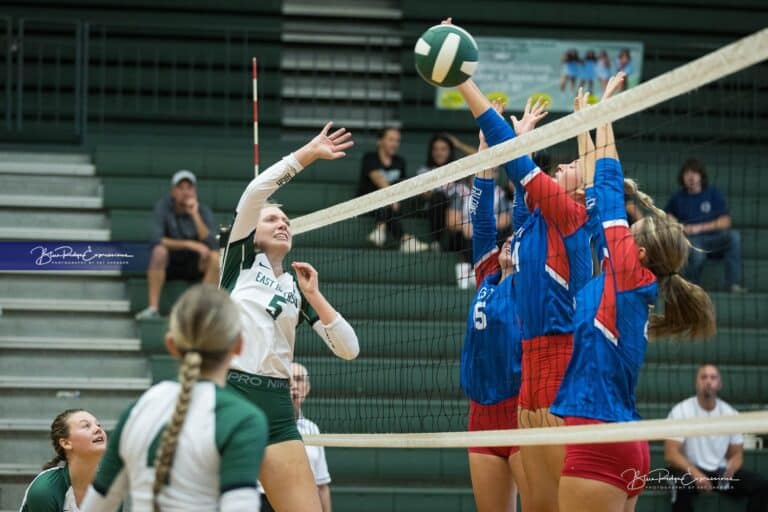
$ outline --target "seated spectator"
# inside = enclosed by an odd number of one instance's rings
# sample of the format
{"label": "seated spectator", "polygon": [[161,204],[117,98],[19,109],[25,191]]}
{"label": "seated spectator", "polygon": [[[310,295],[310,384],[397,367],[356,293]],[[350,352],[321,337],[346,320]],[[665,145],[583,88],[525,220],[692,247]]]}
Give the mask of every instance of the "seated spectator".
{"label": "seated spectator", "polygon": [[681,167],[678,179],[681,188],[670,200],[665,209],[684,225],[685,232],[693,246],[698,249],[690,251],[688,263],[684,270],[685,277],[693,283],[700,284],[704,263],[709,258],[724,258],[726,284],[729,290],[736,293],[747,291],[742,285],[742,266],[741,237],[739,232],[731,228],[732,224],[727,204],[721,192],[715,186],[709,186],[707,174],[704,165],[701,161],[692,158],[685,161]]}
{"label": "seated spectator", "polygon": [[148,307],[136,315],[136,319],[144,319],[158,316],[160,296],[165,280],[184,280],[192,282],[202,281],[211,284],[217,284],[219,276],[219,253],[215,248],[215,231],[213,214],[207,206],[199,204],[196,193],[196,176],[188,170],[181,170],[172,175],[170,195],[157,201],[154,209],[151,242],[153,246],[147,272],[148,286]]}
{"label": "seated spectator", "polygon": [[[664,452],[665,461],[670,467],[673,485],[672,494],[672,512],[692,512],[694,499],[699,492],[717,492],[734,497],[748,497],[746,512],[768,511],[768,480],[756,473],[742,468],[743,458],[743,437],[739,434],[720,436],[700,436],[688,438],[673,438],[665,441]],[[739,413],[733,407],[717,397],[722,385],[720,373],[716,365],[704,364],[699,367],[696,378],[696,395],[677,404],[668,415],[669,419],[709,418]]]}
{"label": "seated spectator", "polygon": [[[405,178],[406,162],[397,152],[400,145],[400,131],[395,128],[385,128],[379,132],[376,151],[366,153],[363,157],[361,169],[361,179],[359,187],[359,195],[364,195],[399,182]],[[417,239],[404,231],[399,215],[402,215],[400,202],[396,202],[375,211],[376,226],[368,236],[368,240],[378,247],[383,247],[387,240],[388,235],[399,242],[401,252],[409,253],[425,251],[429,249],[429,245]]]}
{"label": "seated spectator", "polygon": [[[467,154],[472,154],[477,151],[470,146],[464,144],[455,137],[449,134],[442,133],[434,135],[429,141],[426,164],[418,170],[418,176],[456,160],[456,148]],[[449,187],[441,187],[423,193],[420,197],[421,207],[428,217],[430,224],[430,232],[432,240],[429,247],[434,251],[440,251],[440,243],[445,227],[446,211],[448,198],[446,192]]]}
{"label": "seated spectator", "polygon": [[[293,362],[292,367],[292,375],[290,381],[290,389],[292,402],[298,430],[301,435],[315,435],[320,434],[320,430],[315,423],[303,416],[301,408],[311,389],[310,381],[307,369],[303,365]],[[317,485],[323,512],[331,512],[331,497],[329,485],[331,480],[323,447],[306,445],[305,447],[312,471]],[[262,498],[261,512],[273,512],[274,510],[260,486]]]}
{"label": "seated spectator", "polygon": [[[448,207],[446,211],[446,228],[448,240],[447,247],[449,251],[457,252],[460,261],[455,265],[457,284],[461,289],[471,289],[474,283],[473,271],[471,262],[472,240],[472,226],[470,218],[470,210],[473,175],[457,182],[450,184],[447,190],[448,200]],[[512,205],[502,188],[497,183],[494,193],[494,206],[497,224],[497,238],[504,241],[511,235]]]}

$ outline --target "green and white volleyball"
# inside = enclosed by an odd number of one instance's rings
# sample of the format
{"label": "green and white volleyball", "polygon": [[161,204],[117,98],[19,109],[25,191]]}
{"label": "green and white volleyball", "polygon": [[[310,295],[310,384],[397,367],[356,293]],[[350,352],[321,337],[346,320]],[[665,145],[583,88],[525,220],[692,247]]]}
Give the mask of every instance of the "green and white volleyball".
{"label": "green and white volleyball", "polygon": [[417,41],[414,49],[416,70],[423,79],[433,85],[441,87],[454,87],[465,81],[472,76],[478,66],[478,47],[473,37],[465,30],[455,25],[437,25],[428,29]]}

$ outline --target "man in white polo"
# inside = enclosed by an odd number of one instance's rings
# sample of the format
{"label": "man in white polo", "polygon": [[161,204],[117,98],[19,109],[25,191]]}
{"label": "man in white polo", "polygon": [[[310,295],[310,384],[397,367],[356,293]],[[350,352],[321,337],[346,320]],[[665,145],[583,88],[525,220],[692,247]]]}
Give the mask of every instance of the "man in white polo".
{"label": "man in white polo", "polygon": [[[673,476],[672,507],[673,512],[692,512],[695,496],[700,492],[718,492],[734,497],[747,497],[746,512],[764,512],[768,510],[768,481],[755,472],[742,469],[743,457],[743,438],[740,433],[722,436],[701,436],[685,438],[672,438],[665,441],[664,456]],[[699,419],[738,414],[737,410],[716,396],[722,387],[720,372],[714,364],[704,364],[699,367],[696,378],[696,395],[677,404],[668,415],[668,419]]]}

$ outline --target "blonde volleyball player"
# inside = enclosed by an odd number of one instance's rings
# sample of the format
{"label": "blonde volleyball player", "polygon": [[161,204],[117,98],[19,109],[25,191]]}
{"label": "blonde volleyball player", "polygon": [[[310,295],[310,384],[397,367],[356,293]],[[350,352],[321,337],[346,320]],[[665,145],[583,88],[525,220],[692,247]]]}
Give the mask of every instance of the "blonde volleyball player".
{"label": "blonde volleyball player", "polygon": [[323,296],[319,288],[317,271],[307,263],[293,261],[292,266],[295,276],[284,268],[284,259],[292,247],[290,220],[280,208],[266,203],[270,195],[289,181],[305,167],[319,159],[337,159],[345,156],[344,151],[353,145],[350,134],[343,128],[329,133],[332,123],[328,123],[315,138],[262,173],[247,186],[239,202],[224,256],[221,287],[231,291],[232,298],[240,307],[243,325],[244,349],[233,361],[227,383],[265,411],[270,425],[269,441],[259,479],[272,506],[278,511],[320,512],[321,505],[304,446],[296,426],[290,394],[290,380],[296,327],[304,319],[336,355],[344,359],[354,359],[360,350],[354,330]]}
{"label": "blonde volleyball player", "polygon": [[80,409],[68,409],[56,416],[51,425],[50,437],[56,456],[43,466],[43,471],[38,474],[26,490],[20,512],[60,512],[64,510],[77,512],[96,473],[99,462],[107,446],[107,436],[96,418],[90,412]]}
{"label": "blonde volleyball player", "polygon": [[[652,201],[624,177],[617,153],[611,124],[598,128],[596,136],[597,159],[593,185],[586,189],[590,221],[596,253],[601,256],[601,272],[577,293],[573,353],[551,411],[564,418],[567,425],[585,425],[639,420],[635,391],[649,337],[676,336],[709,337],[715,332],[715,317],[711,301],[704,290],[682,278],[678,273],[686,262],[690,245],[680,224],[653,205]],[[634,510],[638,497],[644,486],[643,476],[649,472],[650,456],[647,440],[630,442],[568,445],[559,486],[560,512],[628,512]],[[636,222],[629,229],[624,203],[627,188],[650,214]],[[620,73],[607,81],[606,96],[613,90],[620,90],[625,74]],[[650,314],[659,294],[664,303],[664,314]],[[586,183],[593,181],[588,173]]]}
{"label": "blonde volleyball player", "polygon": [[169,331],[165,339],[168,352],[181,359],[179,382],[165,381],[153,386],[122,414],[112,436],[99,470],[82,506],[82,512],[112,512],[129,494],[133,512],[199,512],[217,510],[224,512],[251,512],[259,510],[260,502],[256,482],[268,435],[266,418],[262,411],[226,386],[226,378],[231,360],[243,347],[242,328],[239,309],[226,292],[205,284],[192,287],[183,294],[171,311]]}

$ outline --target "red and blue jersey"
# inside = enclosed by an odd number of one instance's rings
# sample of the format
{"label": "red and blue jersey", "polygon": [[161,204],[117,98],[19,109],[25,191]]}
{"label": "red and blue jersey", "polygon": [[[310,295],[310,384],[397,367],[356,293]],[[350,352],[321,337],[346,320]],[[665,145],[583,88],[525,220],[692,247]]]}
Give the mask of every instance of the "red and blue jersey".
{"label": "red and blue jersey", "polygon": [[470,205],[470,214],[473,227],[473,257],[477,286],[477,291],[470,307],[461,357],[460,383],[463,390],[473,401],[485,405],[494,404],[517,395],[520,387],[521,369],[521,335],[515,311],[513,288],[513,280],[510,276],[500,283],[501,271],[498,261],[499,250],[496,244],[497,231],[494,210],[494,180],[475,178]]}
{"label": "red and blue jersey", "polygon": [[603,158],[597,161],[594,186],[587,190],[587,198],[590,226],[594,226],[596,248],[601,258],[601,273],[593,279],[577,294],[573,353],[556,398],[551,408],[552,413],[561,416],[575,416],[613,422],[633,421],[640,418],[636,406],[635,390],[647,345],[647,328],[650,309],[657,299],[657,285],[655,276],[639,261],[638,248],[628,226],[624,204],[623,174],[620,163],[614,159]]}
{"label": "red and blue jersey", "polygon": [[[517,209],[514,214],[517,223],[513,242],[512,257],[515,268],[514,288],[525,292],[516,301],[524,341],[545,335],[571,333],[573,329],[574,296],[592,278],[592,262],[589,233],[585,226],[587,219],[586,208],[571,198],[555,181],[540,170],[529,156],[522,156],[504,165],[505,170],[516,187],[516,197],[525,197],[525,202],[518,201],[519,206],[527,207],[532,213],[523,221]],[[477,121],[489,145],[495,145],[513,138],[514,132],[507,122],[492,108],[478,117]]]}

